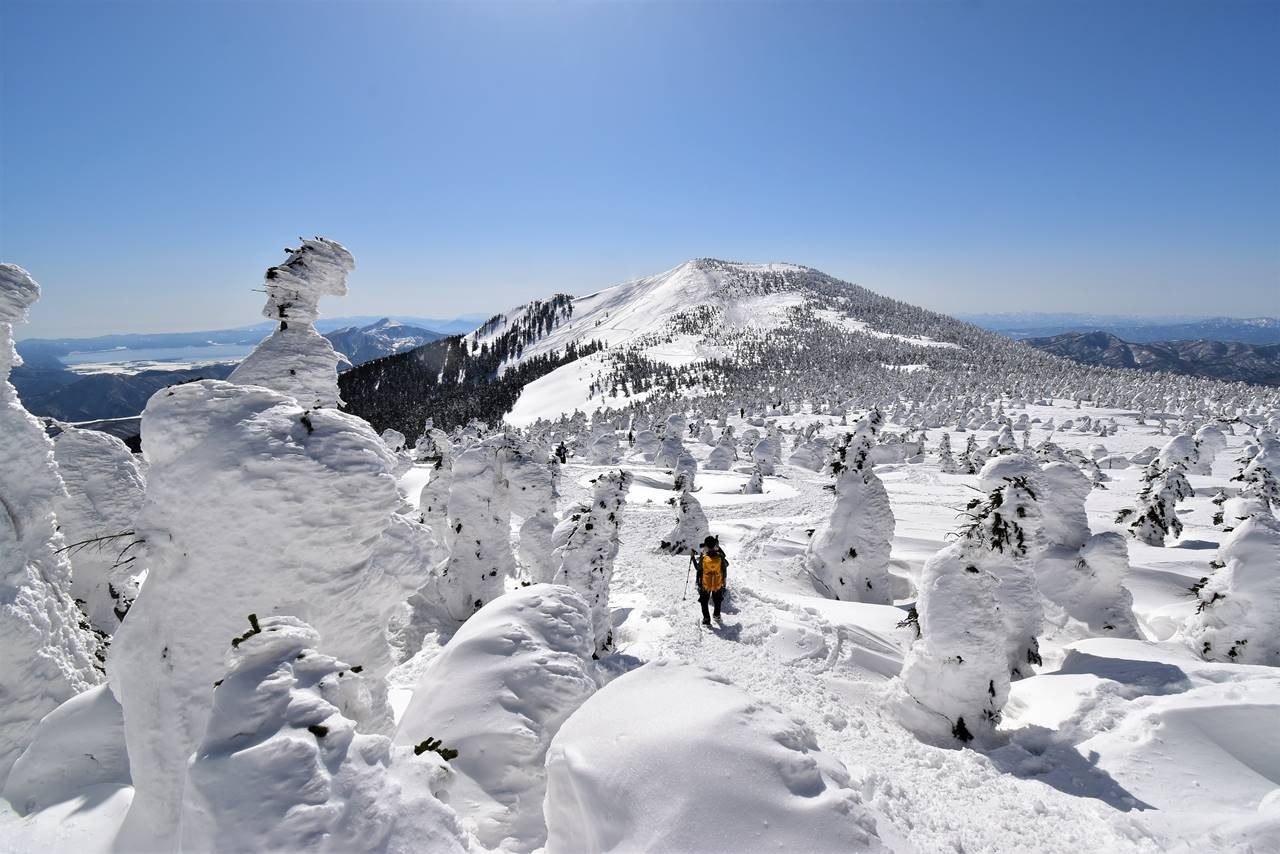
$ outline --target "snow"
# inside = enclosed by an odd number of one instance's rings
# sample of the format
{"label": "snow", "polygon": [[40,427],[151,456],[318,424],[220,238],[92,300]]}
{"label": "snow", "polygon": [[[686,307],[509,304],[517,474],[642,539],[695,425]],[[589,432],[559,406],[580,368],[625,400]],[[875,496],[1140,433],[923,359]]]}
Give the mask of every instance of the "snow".
{"label": "snow", "polygon": [[[459,777],[450,790],[450,802],[475,828],[481,844],[510,851],[531,851],[542,847],[547,836],[541,807],[546,783],[542,765],[549,744],[565,720],[597,689],[592,659],[595,647],[588,605],[569,587],[540,584],[510,592],[491,602],[470,618],[419,678],[417,688],[399,723],[394,743],[408,747],[434,737],[459,754],[449,764]],[[481,708],[476,705],[477,698],[486,698]]]}
{"label": "snow", "polygon": [[592,697],[561,727],[547,755],[547,854],[617,851],[882,851],[874,821],[862,805],[845,766],[821,751],[813,734],[803,723],[756,699],[713,672],[694,666],[659,660],[618,678]]}

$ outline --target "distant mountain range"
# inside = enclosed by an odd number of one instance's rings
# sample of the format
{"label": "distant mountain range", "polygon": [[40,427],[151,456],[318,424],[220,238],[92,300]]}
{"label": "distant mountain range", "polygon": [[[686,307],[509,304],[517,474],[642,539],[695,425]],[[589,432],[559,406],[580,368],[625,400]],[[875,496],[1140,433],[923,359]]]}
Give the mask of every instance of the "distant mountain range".
{"label": "distant mountain range", "polygon": [[1066,333],[1045,337],[1028,338],[1025,342],[1038,349],[1085,364],[1158,371],[1267,385],[1280,385],[1280,343],[1266,344],[1253,344],[1234,341],[1186,340],[1159,342],[1128,342],[1103,330],[1083,333]]}
{"label": "distant mountain range", "polygon": [[1255,344],[1280,344],[1280,318],[1268,317],[1244,318],[1218,317],[1143,317],[1083,314],[1014,313],[1010,314],[961,314],[956,316],[960,319],[1016,339],[1041,338],[1069,333],[1106,332],[1126,342],[1140,343],[1198,341],[1237,342]]}
{"label": "distant mountain range", "polygon": [[[25,365],[14,369],[11,378],[29,412],[70,422],[131,417],[139,414],[152,394],[167,386],[204,378],[226,378],[244,353],[270,332],[273,324],[268,321],[242,329],[176,333],[110,335],[87,339],[28,339],[16,343]],[[374,318],[366,325],[353,325],[344,321],[365,321],[365,317],[327,319],[318,324],[335,348],[354,365],[412,349],[447,336],[442,332],[390,318]],[[65,363],[64,357],[92,355],[95,365],[90,373]],[[442,321],[447,328],[464,322],[470,330],[479,324],[464,320]],[[231,358],[217,355],[221,347]],[[164,358],[155,359],[157,351],[164,351]]]}

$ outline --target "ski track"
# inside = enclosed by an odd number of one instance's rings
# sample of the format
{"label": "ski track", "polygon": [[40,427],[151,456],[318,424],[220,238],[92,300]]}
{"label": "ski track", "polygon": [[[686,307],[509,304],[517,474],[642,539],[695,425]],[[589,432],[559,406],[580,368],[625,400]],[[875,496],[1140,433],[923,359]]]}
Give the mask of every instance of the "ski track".
{"label": "ski track", "polygon": [[[823,477],[790,467],[780,468],[800,496],[725,506],[703,504],[714,532],[721,536],[731,561],[724,628],[704,630],[693,584],[683,601],[688,561],[659,553],[654,548],[671,522],[671,509],[659,503],[627,503],[610,597],[625,617],[618,632],[618,653],[633,666],[660,657],[708,666],[753,695],[804,721],[816,734],[822,748],[845,763],[867,806],[876,813],[882,837],[891,845],[926,852],[1009,851],[1010,839],[1020,839],[1019,849],[1043,852],[1092,850],[1110,852],[1166,850],[1168,846],[1143,823],[1138,812],[1126,813],[1094,797],[1080,797],[1000,769],[990,756],[973,750],[935,747],[922,742],[894,720],[890,707],[893,683],[851,661],[850,642],[840,629],[819,615],[761,589],[769,569],[801,573],[795,558],[768,558],[765,545],[792,519],[796,528],[811,527],[830,510],[831,497],[822,491]],[[821,636],[826,645],[812,657],[787,662],[768,646],[780,629],[779,616]],[[604,469],[570,462],[563,481],[568,500],[578,500],[585,477]],[[623,467],[653,473],[654,467],[626,462]],[[797,586],[795,592],[818,596]]]}

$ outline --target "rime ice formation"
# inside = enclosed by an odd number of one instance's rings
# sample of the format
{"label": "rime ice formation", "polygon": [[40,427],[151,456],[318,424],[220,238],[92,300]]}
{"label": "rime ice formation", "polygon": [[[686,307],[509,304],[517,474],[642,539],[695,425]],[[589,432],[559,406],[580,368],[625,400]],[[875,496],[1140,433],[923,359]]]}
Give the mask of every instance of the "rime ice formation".
{"label": "rime ice formation", "polygon": [[547,754],[547,854],[622,851],[882,851],[874,819],[864,806],[842,762],[822,752],[812,731],[801,722],[756,699],[718,675],[696,666],[659,660],[617,678],[594,695],[562,725]]}
{"label": "rime ice formation", "polygon": [[73,569],[72,594],[81,602],[94,628],[106,635],[113,634],[136,594],[136,582],[132,579],[138,572],[124,554],[136,547],[136,540],[130,532],[144,499],[145,484],[138,461],[121,440],[106,433],[67,426],[55,439],[54,455],[68,494],[56,502],[57,520],[68,543],[87,543],[68,550]]}
{"label": "rime ice formation", "polygon": [[542,809],[545,786],[544,759],[549,744],[566,718],[596,690],[593,661],[595,649],[589,606],[572,590],[563,586],[537,584],[504,594],[480,610],[459,630],[418,679],[418,686],[399,723],[394,743],[410,747],[430,738],[459,753],[449,764],[459,777],[450,789],[450,803],[475,826],[482,845],[513,851],[533,851],[547,841]]}
{"label": "rime ice formation", "polygon": [[555,562],[559,564],[553,581],[570,587],[579,593],[591,609],[591,621],[597,652],[610,651],[613,645],[609,592],[615,558],[618,552],[621,513],[632,478],[630,472],[619,470],[602,473],[594,479],[589,503],[580,504],[567,510],[564,519],[556,528],[553,537]]}
{"label": "rime ice formation", "polygon": [[504,465],[507,479],[512,513],[521,519],[517,552],[519,563],[528,579],[534,583],[551,582],[556,568],[552,555],[552,539],[557,521],[555,513],[558,494],[555,482],[555,475],[546,452],[536,446],[514,441],[508,451]]}
{"label": "rime ice formation", "polygon": [[9,379],[11,369],[20,362],[13,344],[12,325],[26,320],[28,307],[39,298],[40,287],[23,268],[0,263],[0,787],[42,718],[63,702],[100,681],[100,665],[95,656],[99,649],[83,613],[73,601],[71,564],[62,549],[66,544],[55,517],[55,506],[67,497],[54,460],[54,449],[39,421],[26,411]]}
{"label": "rime ice formation", "polygon": [[441,570],[438,585],[440,604],[448,618],[457,622],[465,621],[485,604],[501,595],[507,579],[514,575],[515,563],[510,544],[511,490],[505,470],[510,452],[510,439],[498,434],[468,447],[454,461],[448,511],[450,530],[448,562]]}
{"label": "rime ice formation", "polygon": [[265,276],[267,301],[262,314],[280,325],[240,363],[228,379],[235,384],[263,386],[294,398],[305,408],[334,407],[341,404],[337,383],[337,368],[341,358],[334,350],[330,342],[316,331],[314,324],[319,315],[318,304],[321,297],[346,295],[346,277],[355,267],[351,253],[336,242],[317,237],[311,240],[302,240],[299,248],[291,250],[285,263],[268,269]]}
{"label": "rime ice formation", "polygon": [[322,639],[314,629],[294,617],[262,617],[258,631],[227,647],[227,671],[214,688],[207,726],[190,762],[182,818],[182,850],[206,852],[268,851],[403,854],[422,851],[463,853],[471,849],[455,813],[433,794],[450,775],[441,756],[429,751],[416,756],[409,748],[393,749],[389,737],[361,732],[348,707],[367,703],[365,679],[348,664],[317,651]]}
{"label": "rime ice formation", "polygon": [[874,471],[869,457],[884,420],[879,411],[873,411],[861,420],[853,433],[846,436],[834,450],[830,470],[836,477],[836,502],[829,518],[814,532],[805,556],[805,568],[820,591],[831,598],[880,604],[891,604],[892,594],[889,573],[889,558],[895,523],[886,490]]}
{"label": "rime ice formation", "polygon": [[144,542],[148,578],[113,643],[109,669],[113,689],[122,704],[136,793],[121,838],[125,847],[169,847],[177,836],[186,760],[202,736],[209,716],[209,688],[222,672],[222,654],[231,638],[241,634],[248,613],[293,615],[316,627],[326,650],[364,668],[371,688],[371,705],[356,718],[367,731],[388,731],[392,722],[382,679],[393,663],[384,631],[390,616],[423,583],[435,545],[427,529],[397,514],[396,458],[365,421],[332,409],[305,409],[293,399],[265,388],[204,380],[163,390],[152,398],[142,418],[143,447],[150,463],[146,499],[135,528]]}
{"label": "rime ice formation", "polygon": [[659,544],[659,550],[673,554],[686,555],[696,551],[709,533],[709,523],[699,501],[689,491],[682,491],[667,502],[675,509],[676,520],[673,528],[662,539]]}
{"label": "rime ice formation", "polygon": [[1280,524],[1268,510],[1251,515],[1228,535],[1211,566],[1212,573],[1192,587],[1197,599],[1197,609],[1183,628],[1182,635],[1197,653],[1207,660],[1274,666],[1280,666]]}

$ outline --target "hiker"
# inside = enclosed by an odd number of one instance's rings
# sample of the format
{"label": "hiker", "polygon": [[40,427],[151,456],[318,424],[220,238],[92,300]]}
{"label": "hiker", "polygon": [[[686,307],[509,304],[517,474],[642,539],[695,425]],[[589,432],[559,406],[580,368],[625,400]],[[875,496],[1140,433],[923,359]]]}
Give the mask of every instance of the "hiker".
{"label": "hiker", "polygon": [[[712,616],[719,621],[721,617],[721,607],[726,590],[728,560],[724,552],[720,548],[716,537],[708,535],[700,546],[700,555],[691,556],[696,568],[698,598],[702,612],[702,625],[711,625]],[[708,601],[714,606],[714,615],[708,613]]]}

